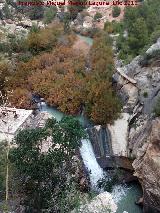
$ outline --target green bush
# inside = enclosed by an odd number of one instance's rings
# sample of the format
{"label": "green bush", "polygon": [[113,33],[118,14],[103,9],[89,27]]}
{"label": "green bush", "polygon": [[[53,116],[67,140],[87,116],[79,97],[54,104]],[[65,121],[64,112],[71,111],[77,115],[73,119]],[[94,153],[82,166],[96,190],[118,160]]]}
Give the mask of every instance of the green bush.
{"label": "green bush", "polygon": [[37,33],[41,30],[40,29],[37,24],[33,24],[30,30],[30,33]]}
{"label": "green bush", "polygon": [[159,117],[160,115],[160,99],[159,97],[154,108],[154,112],[156,117]]}
{"label": "green bush", "polygon": [[[120,39],[118,39],[119,46],[121,46],[121,51],[124,53],[119,55],[120,57],[123,56],[123,58],[128,58],[128,54],[129,55],[133,57],[131,59],[136,56],[144,53],[148,45],[150,45],[155,42],[160,36],[160,13],[159,0],[145,0],[147,1],[143,1],[140,7],[128,7],[126,8],[123,22],[124,28],[128,33],[128,34],[127,38],[123,39],[123,32],[121,32]],[[129,49],[126,49],[127,45]],[[123,47],[125,47],[126,48],[124,50]]]}
{"label": "green bush", "polygon": [[102,18],[102,14],[98,12],[96,12],[96,14],[94,16],[94,20],[97,21]]}
{"label": "green bush", "polygon": [[144,98],[147,98],[148,96],[148,92],[144,92],[143,94]]}
{"label": "green bush", "polygon": [[6,142],[4,142],[0,141],[0,192],[3,192],[5,188],[5,180],[6,170],[5,172],[6,168]]}
{"label": "green bush", "polygon": [[46,8],[46,9],[44,13],[44,23],[47,24],[51,23],[55,17],[57,12],[57,8],[52,6],[53,7]]}
{"label": "green bush", "polygon": [[3,10],[5,17],[5,18],[10,19],[12,18],[11,12],[7,3],[6,2],[3,8]]}
{"label": "green bush", "polygon": [[145,53],[142,60],[140,61],[140,65],[143,66],[148,66],[157,60],[159,60],[160,54],[160,50],[156,50],[154,51],[150,54],[147,54]]}
{"label": "green bush", "polygon": [[[73,156],[75,156],[76,150],[79,148],[81,139],[87,136],[83,128],[80,124],[78,120],[70,116],[68,116],[63,118],[59,123],[54,119],[49,119],[46,124],[44,128],[39,128],[23,130],[18,133],[15,138],[16,146],[10,150],[9,159],[15,166],[19,175],[19,181],[23,184],[22,188],[24,195],[24,205],[29,212],[71,212],[77,205],[77,200],[79,197],[79,193],[75,175],[78,166],[78,162],[73,165]],[[50,146],[48,151],[43,151],[42,144],[45,145],[45,141],[48,136],[50,139]]]}
{"label": "green bush", "polygon": [[150,38],[151,42],[152,43],[158,42],[157,41],[157,39],[160,38],[160,26],[159,24],[156,28],[156,29],[151,35],[151,40]]}
{"label": "green bush", "polygon": [[121,8],[117,6],[115,6],[114,8],[113,6],[112,15],[114,18],[115,18],[119,16],[121,12]]}

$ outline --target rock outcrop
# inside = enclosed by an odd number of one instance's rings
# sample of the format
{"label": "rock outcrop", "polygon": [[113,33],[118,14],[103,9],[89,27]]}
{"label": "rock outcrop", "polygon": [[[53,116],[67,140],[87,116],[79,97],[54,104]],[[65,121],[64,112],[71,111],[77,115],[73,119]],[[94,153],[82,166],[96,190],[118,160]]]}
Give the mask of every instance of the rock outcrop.
{"label": "rock outcrop", "polygon": [[128,158],[128,145],[127,141],[128,131],[128,120],[129,116],[127,113],[123,113],[120,118],[116,121],[115,121],[114,125],[110,125],[109,124],[107,128],[100,126],[101,125],[88,128],[87,130],[89,137],[90,141],[91,141],[96,158],[101,168],[105,169],[119,167],[117,168],[122,168],[128,170],[133,171],[132,163],[133,161],[132,160]]}
{"label": "rock outcrop", "polygon": [[113,81],[119,95],[123,101],[124,105],[123,112],[128,112],[130,116],[128,124],[128,155],[134,159],[133,166],[135,171],[134,175],[138,177],[143,189],[143,197],[144,213],[156,213],[160,212],[160,184],[159,180],[160,176],[160,118],[155,118],[155,114],[153,112],[157,101],[160,97],[160,66],[159,59],[160,43],[160,39],[158,39],[157,42],[150,47],[143,56],[139,56],[133,59],[131,63],[125,66],[117,67],[117,71],[113,77]]}
{"label": "rock outcrop", "polygon": [[[120,68],[116,68],[119,70],[120,69],[122,74],[123,73],[128,76],[128,78],[132,79],[137,83],[134,83],[130,81],[119,73],[120,72],[116,72],[113,77],[113,80],[116,85],[117,90],[119,94],[122,99],[127,111],[131,113],[134,109],[137,104],[139,104],[143,105],[143,112],[148,115],[152,114],[153,109],[158,97],[160,97],[160,65],[159,63],[147,64],[145,66],[144,62],[145,58],[141,56],[137,56],[130,64]],[[151,58],[154,53],[154,52],[160,50],[160,39],[158,39],[157,43],[153,45],[147,50],[145,54],[150,56]],[[156,58],[155,60],[159,61]]]}
{"label": "rock outcrop", "polygon": [[149,126],[149,130],[148,137],[144,138],[143,145],[138,151],[137,153],[137,157],[133,164],[133,166],[135,170],[135,174],[139,179],[141,183],[143,190],[143,198],[144,212],[147,213],[159,213],[160,211],[160,180],[160,129],[160,118],[156,118],[158,119],[153,120]]}

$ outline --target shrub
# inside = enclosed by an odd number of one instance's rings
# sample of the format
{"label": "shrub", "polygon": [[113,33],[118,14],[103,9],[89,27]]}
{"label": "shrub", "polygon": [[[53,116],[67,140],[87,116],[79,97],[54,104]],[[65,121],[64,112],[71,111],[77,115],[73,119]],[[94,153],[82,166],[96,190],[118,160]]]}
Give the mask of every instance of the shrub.
{"label": "shrub", "polygon": [[[76,200],[78,199],[80,193],[76,193],[78,188],[75,175],[78,166],[78,162],[73,161],[73,156],[75,156],[76,151],[80,145],[80,140],[86,136],[83,128],[80,124],[78,120],[70,116],[64,117],[59,123],[54,119],[49,119],[44,128],[26,129],[21,131],[16,135],[15,140],[16,146],[10,150],[9,159],[15,166],[19,175],[19,182],[23,184],[22,187],[24,198],[24,205],[29,212],[71,212],[77,204]],[[46,145],[45,144],[47,138],[50,138],[48,149],[47,148],[43,149]]]}
{"label": "shrub", "polygon": [[153,52],[149,54],[145,53],[142,60],[140,61],[140,65],[143,66],[148,66],[154,62],[154,61],[159,60],[160,54],[160,50],[157,50],[153,51]]}
{"label": "shrub", "polygon": [[40,29],[37,24],[33,24],[31,28],[30,29],[30,33],[37,33],[41,30]]}
{"label": "shrub", "polygon": [[57,12],[57,8],[52,6],[53,7],[46,8],[46,9],[44,13],[44,23],[47,24],[51,23],[55,17]]}
{"label": "shrub", "polygon": [[3,8],[3,10],[5,17],[5,18],[10,19],[11,17],[11,12],[9,8],[7,3],[6,2]]}
{"label": "shrub", "polygon": [[142,54],[142,51],[146,50],[146,45],[151,45],[154,41],[155,43],[157,39],[160,35],[160,21],[159,17],[160,13],[159,0],[148,0],[144,1],[143,1],[140,7],[128,7],[125,9],[125,13],[123,22],[126,32],[127,30],[128,35],[127,39],[123,39],[123,31],[121,34],[121,43],[125,44],[126,45],[121,45],[122,47],[127,46],[129,47],[127,51],[123,51],[124,58],[127,58],[127,55],[131,55],[133,57],[138,56],[136,55]]}
{"label": "shrub", "polygon": [[78,1],[76,0],[71,1],[73,2],[73,5],[69,5],[68,8],[68,12],[70,13],[70,17],[72,20],[76,18],[78,13],[84,10],[82,9],[85,9],[85,3],[88,1],[84,0],[80,0]]}
{"label": "shrub", "polygon": [[151,35],[151,40],[150,38],[151,42],[152,43],[158,42],[157,41],[157,39],[160,38],[160,26],[159,24],[156,28],[156,29]]}
{"label": "shrub", "polygon": [[115,18],[119,16],[121,12],[121,8],[117,6],[115,6],[114,8],[113,6],[112,15],[114,18]]}
{"label": "shrub", "polygon": [[113,24],[110,22],[106,21],[104,25],[104,29],[107,33],[111,34],[109,33],[113,33]]}
{"label": "shrub", "polygon": [[159,117],[160,115],[160,97],[159,97],[154,108],[154,112],[156,117]]}
{"label": "shrub", "polygon": [[5,188],[5,180],[6,170],[5,172],[6,168],[6,156],[7,146],[6,142],[4,142],[0,141],[0,192],[4,190]]}
{"label": "shrub", "polygon": [[94,20],[97,21],[102,18],[102,14],[98,12],[96,12],[96,14],[94,16]]}
{"label": "shrub", "polygon": [[148,92],[144,92],[143,94],[144,98],[147,98],[148,96]]}
{"label": "shrub", "polygon": [[29,50],[33,54],[37,54],[41,52],[42,51],[50,51],[55,46],[59,36],[62,31],[62,26],[60,25],[55,25],[51,28],[42,29],[38,32],[31,32],[28,37],[26,42]]}

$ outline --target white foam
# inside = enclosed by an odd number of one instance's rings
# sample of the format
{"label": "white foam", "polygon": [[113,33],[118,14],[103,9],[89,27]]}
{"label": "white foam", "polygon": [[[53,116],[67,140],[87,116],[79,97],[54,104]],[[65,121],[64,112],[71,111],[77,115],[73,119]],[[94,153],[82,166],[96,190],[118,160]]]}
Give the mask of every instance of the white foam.
{"label": "white foam", "polygon": [[90,177],[91,185],[93,188],[97,188],[97,184],[98,180],[102,179],[104,177],[104,173],[102,168],[99,165],[94,154],[93,149],[91,143],[88,139],[83,139],[82,141],[81,139],[82,145],[80,149],[81,155],[83,159],[83,161],[86,167],[90,172]]}
{"label": "white foam", "polygon": [[113,187],[112,194],[111,192],[114,201],[117,205],[119,201],[124,197],[125,197],[127,192],[129,188],[123,185],[116,185]]}

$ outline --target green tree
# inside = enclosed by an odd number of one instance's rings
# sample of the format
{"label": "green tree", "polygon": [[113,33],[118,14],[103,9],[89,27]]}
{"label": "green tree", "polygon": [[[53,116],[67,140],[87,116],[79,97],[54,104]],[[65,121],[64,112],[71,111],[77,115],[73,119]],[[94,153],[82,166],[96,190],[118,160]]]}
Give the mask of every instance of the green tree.
{"label": "green tree", "polygon": [[126,7],[125,12],[123,24],[123,29],[125,29],[128,34],[124,39],[122,31],[121,34],[119,38],[118,39],[118,44],[120,52],[119,57],[124,60],[129,62],[132,58],[141,53],[146,49],[148,45],[150,45],[155,41],[154,36],[156,39],[159,34],[158,26],[160,25],[160,13],[159,0],[147,0],[142,2],[140,6],[136,7]]}
{"label": "green tree", "polygon": [[133,23],[132,27],[129,31],[128,44],[131,49],[133,49],[135,55],[139,54],[140,52],[139,50],[145,46],[147,44],[148,40],[148,31],[147,26],[144,19],[143,18],[139,18],[134,22],[136,23]]}
{"label": "green tree", "polygon": [[5,18],[10,19],[12,17],[11,12],[7,3],[6,2],[3,8],[3,11],[5,15]]}
{"label": "green tree", "polygon": [[85,3],[88,1],[86,0],[73,0],[72,3],[73,1],[73,5],[69,5],[68,8],[69,14],[70,12],[70,17],[71,19],[75,19],[76,18],[78,13],[82,11],[84,8],[85,10]]}
{"label": "green tree", "polygon": [[[27,7],[28,0],[22,0],[20,1],[24,3],[24,5],[17,6],[17,10],[22,12],[26,14],[31,20],[34,20],[43,18],[44,14],[44,8],[42,4],[41,5],[42,1],[40,0],[33,0],[32,3],[34,5],[28,6]],[[25,4],[26,2],[26,6]],[[18,3],[18,0],[17,1]]]}
{"label": "green tree", "polygon": [[[12,149],[10,152],[10,159],[15,165],[22,179],[22,182],[24,186],[24,190],[26,197],[25,203],[26,211],[35,212],[33,211],[40,212],[45,211],[55,212],[59,212],[61,208],[62,202],[65,207],[67,212],[72,209],[69,208],[75,208],[69,203],[64,200],[68,196],[67,192],[70,190],[74,183],[76,184],[74,177],[75,171],[72,164],[73,162],[73,157],[75,154],[76,150],[80,145],[80,141],[85,135],[84,131],[78,120],[75,119],[69,116],[70,117],[65,117],[59,122],[53,119],[49,119],[46,124],[44,128],[40,128],[24,130],[20,131],[15,140],[17,147]],[[50,143],[46,141],[47,138],[50,139]]]}
{"label": "green tree", "polygon": [[91,57],[92,73],[89,74],[87,81],[87,91],[86,108],[87,114],[94,123],[99,124],[106,125],[107,123],[111,123],[117,118],[118,118],[121,108],[120,102],[112,88],[112,77],[114,68],[113,55],[112,47],[111,45],[112,43],[108,34],[104,33],[99,33],[95,39],[95,40],[91,49]]}

